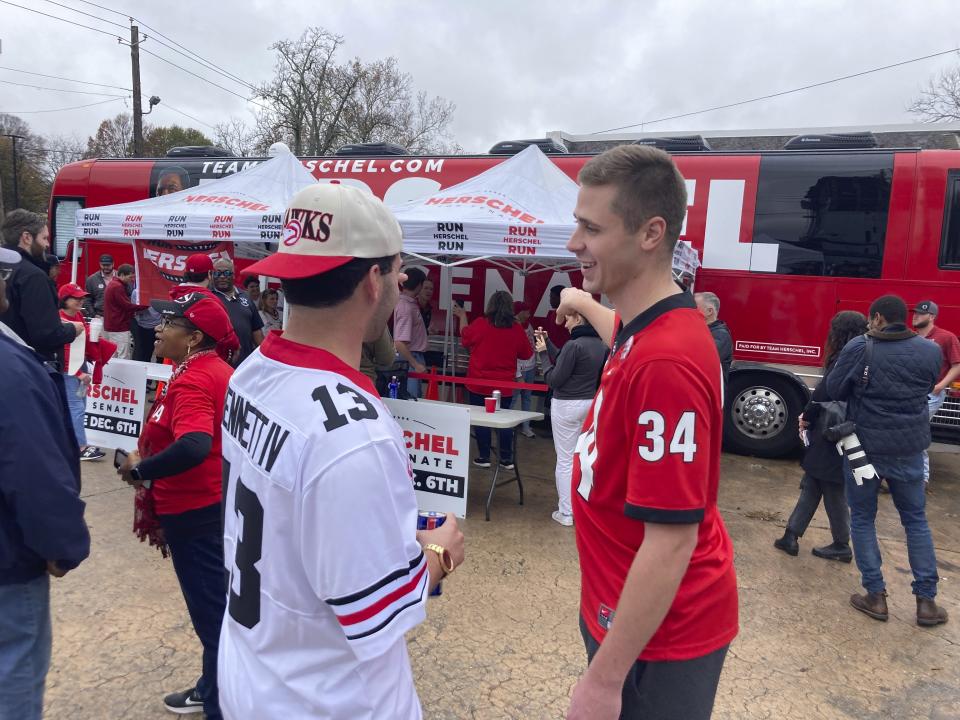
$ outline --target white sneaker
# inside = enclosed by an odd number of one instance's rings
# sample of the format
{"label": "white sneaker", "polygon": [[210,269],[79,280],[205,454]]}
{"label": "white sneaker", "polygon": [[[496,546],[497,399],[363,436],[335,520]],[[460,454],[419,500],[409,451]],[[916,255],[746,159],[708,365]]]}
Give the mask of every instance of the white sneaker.
{"label": "white sneaker", "polygon": [[564,514],[557,510],[552,513],[552,519],[556,522],[564,526],[568,527],[573,526],[574,523],[572,515],[568,515]]}
{"label": "white sneaker", "polygon": [[529,428],[522,428],[520,432],[524,436],[528,438],[535,438],[537,437],[533,431]]}

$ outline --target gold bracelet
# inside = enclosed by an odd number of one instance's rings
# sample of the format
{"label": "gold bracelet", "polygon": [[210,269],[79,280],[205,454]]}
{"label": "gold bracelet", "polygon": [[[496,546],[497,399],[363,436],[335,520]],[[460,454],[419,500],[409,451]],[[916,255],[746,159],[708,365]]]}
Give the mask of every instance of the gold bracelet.
{"label": "gold bracelet", "polygon": [[455,569],[451,556],[448,550],[442,546],[437,544],[428,544],[424,546],[424,550],[429,550],[437,554],[440,562],[441,568],[444,573],[444,577],[452,573]]}

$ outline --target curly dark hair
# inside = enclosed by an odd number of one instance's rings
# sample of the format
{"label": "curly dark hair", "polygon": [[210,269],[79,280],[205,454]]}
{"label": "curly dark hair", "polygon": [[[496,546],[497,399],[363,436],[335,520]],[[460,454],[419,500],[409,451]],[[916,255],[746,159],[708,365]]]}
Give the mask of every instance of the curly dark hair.
{"label": "curly dark hair", "polygon": [[507,292],[502,290],[494,293],[490,298],[487,304],[485,314],[489,322],[494,326],[500,328],[507,328],[511,327],[515,319],[513,308],[513,297]]}
{"label": "curly dark hair", "polygon": [[825,345],[825,369],[830,368],[845,345],[853,338],[867,332],[867,319],[862,313],[848,310],[839,312],[832,318],[828,335]]}

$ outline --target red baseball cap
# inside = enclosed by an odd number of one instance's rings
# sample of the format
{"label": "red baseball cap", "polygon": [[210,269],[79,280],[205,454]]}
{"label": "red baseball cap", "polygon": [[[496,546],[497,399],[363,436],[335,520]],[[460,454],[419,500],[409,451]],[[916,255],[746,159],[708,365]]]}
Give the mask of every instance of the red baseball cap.
{"label": "red baseball cap", "polygon": [[247,273],[287,279],[298,279],[318,275],[337,268],[356,258],[379,258],[399,254],[402,249],[402,235],[399,223],[382,201],[370,193],[351,186],[335,183],[322,183],[307,187],[296,194],[286,212],[283,233],[278,252],[246,268]]}
{"label": "red baseball cap", "polygon": [[85,290],[75,283],[67,283],[60,287],[58,291],[58,299],[61,301],[69,297],[74,298],[83,298],[89,295]]}
{"label": "red baseball cap", "polygon": [[189,273],[198,274],[208,273],[214,271],[213,262],[209,255],[198,253],[188,256],[185,265],[185,271]]}
{"label": "red baseball cap", "polygon": [[239,348],[239,342],[223,304],[206,292],[188,292],[170,301],[154,300],[150,305],[165,318],[186,318],[198,329],[216,341],[218,354],[226,359],[230,352]]}

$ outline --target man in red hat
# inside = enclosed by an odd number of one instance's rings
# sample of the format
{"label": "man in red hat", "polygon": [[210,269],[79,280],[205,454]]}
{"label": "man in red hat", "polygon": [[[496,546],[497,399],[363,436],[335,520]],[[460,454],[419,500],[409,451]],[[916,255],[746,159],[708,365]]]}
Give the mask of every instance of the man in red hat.
{"label": "man in red hat", "polygon": [[185,263],[185,267],[182,286],[194,286],[210,290],[212,287],[212,274],[214,269],[213,262],[209,255],[198,253],[188,257]]}
{"label": "man in red hat", "polygon": [[225,718],[269,717],[384,718],[418,720],[422,717],[406,647],[405,633],[425,619],[427,593],[463,560],[463,537],[452,514],[438,530],[416,531],[418,512],[407,452],[400,429],[368,378],[359,372],[362,343],[379,339],[399,298],[401,237],[399,224],[380,199],[351,186],[320,183],[303,189],[290,201],[280,251],[248,268],[248,272],[280,278],[290,311],[284,333],[272,332],[233,375],[227,392],[224,437],[224,554],[231,577],[228,608],[221,633],[219,657],[220,703]]}

